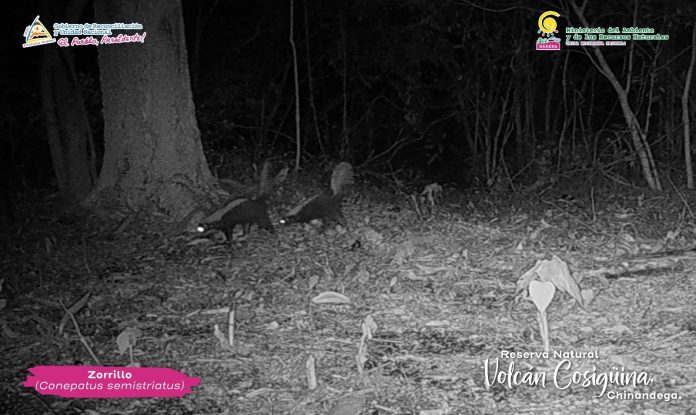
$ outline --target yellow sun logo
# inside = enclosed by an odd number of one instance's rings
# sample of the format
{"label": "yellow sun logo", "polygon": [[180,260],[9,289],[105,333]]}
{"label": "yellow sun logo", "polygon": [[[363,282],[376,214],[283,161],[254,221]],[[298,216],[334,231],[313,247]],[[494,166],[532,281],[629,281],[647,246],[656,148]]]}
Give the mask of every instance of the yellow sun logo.
{"label": "yellow sun logo", "polygon": [[547,11],[540,15],[538,20],[538,24],[539,30],[543,33],[547,34],[554,33],[557,27],[557,23],[554,17],[558,17],[561,15],[554,11]]}

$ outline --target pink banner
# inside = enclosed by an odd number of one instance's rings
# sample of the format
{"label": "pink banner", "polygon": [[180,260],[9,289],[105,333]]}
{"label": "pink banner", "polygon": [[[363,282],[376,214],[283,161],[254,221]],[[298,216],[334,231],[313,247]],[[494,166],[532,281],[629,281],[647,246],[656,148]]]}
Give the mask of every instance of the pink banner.
{"label": "pink banner", "polygon": [[190,377],[173,369],[165,368],[78,366],[36,366],[27,370],[32,374],[22,383],[26,387],[32,387],[39,393],[43,395],[53,395],[68,398],[132,398],[155,397],[180,397],[192,392],[191,387],[200,384],[200,378]]}
{"label": "pink banner", "polygon": [[561,46],[560,42],[549,42],[545,43],[536,43],[536,49],[537,51],[542,50],[560,50]]}

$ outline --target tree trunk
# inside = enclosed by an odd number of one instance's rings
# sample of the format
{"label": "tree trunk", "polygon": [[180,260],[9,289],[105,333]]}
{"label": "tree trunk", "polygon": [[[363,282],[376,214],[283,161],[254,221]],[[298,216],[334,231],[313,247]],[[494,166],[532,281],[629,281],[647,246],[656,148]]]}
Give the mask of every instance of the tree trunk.
{"label": "tree trunk", "polygon": [[696,21],[693,22],[694,26],[692,29],[692,51],[689,66],[687,71],[683,93],[681,98],[682,112],[682,117],[684,137],[683,138],[685,163],[686,170],[687,188],[694,189],[694,181],[692,164],[691,149],[690,124],[689,109],[688,100],[689,102],[689,94],[695,63],[696,65]]}
{"label": "tree trunk", "polygon": [[174,219],[181,219],[196,207],[197,194],[207,194],[213,181],[203,153],[191,90],[181,4],[180,0],[117,1],[99,0],[95,2],[95,20],[105,22],[137,21],[143,25],[144,42],[100,45],[98,59],[103,100],[104,126],[104,161],[98,185],[89,202],[94,205],[123,206],[136,210],[150,210],[162,212]]}
{"label": "tree trunk", "polygon": [[43,114],[53,162],[54,171],[59,188],[63,193],[80,199],[91,191],[96,179],[93,159],[90,155],[90,147],[93,143],[91,130],[72,62],[72,51],[52,47],[43,49],[43,61],[40,80]]}

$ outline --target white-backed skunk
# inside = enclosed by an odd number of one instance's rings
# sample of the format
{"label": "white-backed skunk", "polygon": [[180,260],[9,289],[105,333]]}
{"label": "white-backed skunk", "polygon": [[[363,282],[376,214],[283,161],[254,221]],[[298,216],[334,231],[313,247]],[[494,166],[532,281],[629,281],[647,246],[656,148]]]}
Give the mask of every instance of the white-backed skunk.
{"label": "white-backed skunk", "polygon": [[[256,224],[261,228],[265,229],[272,233],[275,232],[268,215],[268,201],[271,195],[273,188],[273,184],[269,176],[269,164],[267,161],[263,166],[259,180],[259,185],[257,195],[255,199],[241,198],[232,200],[203,219],[197,228],[197,232],[206,232],[213,229],[219,230],[224,232],[227,240],[231,240],[233,231],[236,225],[242,225],[244,235],[248,233],[252,224]],[[282,181],[285,177],[286,169],[276,176],[275,182]]]}
{"label": "white-backed skunk", "polygon": [[288,212],[282,220],[281,218],[281,224],[288,224],[300,222],[308,222],[315,219],[325,219],[345,225],[345,221],[343,216],[341,207],[342,199],[346,192],[346,187],[354,183],[353,170],[351,165],[346,162],[342,162],[334,168],[331,178],[331,194],[323,194],[315,196],[305,201],[298,206]]}

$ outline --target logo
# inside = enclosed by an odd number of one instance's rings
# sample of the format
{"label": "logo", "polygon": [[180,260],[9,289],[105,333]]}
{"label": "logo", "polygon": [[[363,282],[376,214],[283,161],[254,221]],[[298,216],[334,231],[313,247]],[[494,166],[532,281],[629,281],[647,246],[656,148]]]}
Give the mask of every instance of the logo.
{"label": "logo", "polygon": [[554,17],[558,17],[561,15],[554,11],[546,11],[539,16],[538,24],[539,29],[537,33],[542,35],[536,39],[536,50],[560,50],[561,43],[561,39],[556,37],[554,33],[558,33],[557,27],[557,23]]}
{"label": "logo", "polygon": [[21,46],[24,48],[48,44],[55,43],[56,41],[51,35],[47,28],[40,22],[38,14],[31,25],[27,26],[24,32],[25,43]]}

